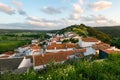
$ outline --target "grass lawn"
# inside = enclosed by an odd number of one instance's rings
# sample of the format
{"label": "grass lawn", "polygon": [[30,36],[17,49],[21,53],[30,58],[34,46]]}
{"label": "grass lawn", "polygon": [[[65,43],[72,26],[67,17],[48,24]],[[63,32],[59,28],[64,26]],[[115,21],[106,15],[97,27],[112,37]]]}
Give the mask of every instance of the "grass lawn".
{"label": "grass lawn", "polygon": [[20,41],[16,40],[18,41],[0,41],[0,53],[7,51],[11,51],[18,47],[19,47],[24,45],[29,42],[27,41]]}

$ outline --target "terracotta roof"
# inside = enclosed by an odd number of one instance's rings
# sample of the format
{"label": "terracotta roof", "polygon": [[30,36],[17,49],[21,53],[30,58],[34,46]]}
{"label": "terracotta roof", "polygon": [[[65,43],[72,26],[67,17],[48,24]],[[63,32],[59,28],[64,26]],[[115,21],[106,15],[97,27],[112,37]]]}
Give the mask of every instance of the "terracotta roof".
{"label": "terracotta roof", "polygon": [[99,40],[98,39],[89,37],[90,38],[82,38],[81,37],[82,41],[87,42],[98,42]]}
{"label": "terracotta roof", "polygon": [[10,55],[13,55],[15,53],[11,51],[9,51],[2,54]]}
{"label": "terracotta roof", "polygon": [[93,45],[92,48],[96,49],[97,50],[104,50],[110,48],[110,45],[102,42],[101,43]]}
{"label": "terracotta roof", "polygon": [[28,45],[24,45],[24,46],[21,47],[23,48],[28,47]]}
{"label": "terracotta roof", "polygon": [[101,50],[103,51],[107,53],[107,54],[116,53],[120,53],[120,49],[119,51],[115,50],[105,49],[107,50]]}
{"label": "terracotta roof", "polygon": [[31,49],[36,50],[40,49],[40,46],[34,45],[36,46],[32,46]]}
{"label": "terracotta roof", "polygon": [[0,58],[8,58],[10,56],[6,55],[4,56],[0,56]]}
{"label": "terracotta roof", "polygon": [[68,58],[66,57],[75,53],[72,51],[66,51],[64,52],[51,53],[47,53],[43,55],[45,56],[41,55],[35,55],[34,58],[34,62],[35,66],[39,66],[45,64],[46,64],[52,61],[58,62],[67,60]]}
{"label": "terracotta roof", "polygon": [[67,48],[75,48],[75,44],[71,43],[66,43],[65,46],[66,44]]}
{"label": "terracotta roof", "polygon": [[31,44],[30,47],[37,46],[35,44]]}
{"label": "terracotta roof", "polygon": [[56,46],[56,49],[63,49],[70,48],[74,48],[75,46],[76,45],[71,43],[63,44],[54,44],[56,43],[52,44],[48,46],[47,47],[48,50],[55,49]]}
{"label": "terracotta roof", "polygon": [[76,53],[86,52],[86,49],[77,49],[73,51]]}
{"label": "terracotta roof", "polygon": [[48,50],[55,49],[56,46],[56,49],[64,49],[65,47],[65,45],[63,44],[52,44],[48,46],[47,47]]}
{"label": "terracotta roof", "polygon": [[51,40],[53,41],[57,41],[61,38],[58,37],[55,37]]}

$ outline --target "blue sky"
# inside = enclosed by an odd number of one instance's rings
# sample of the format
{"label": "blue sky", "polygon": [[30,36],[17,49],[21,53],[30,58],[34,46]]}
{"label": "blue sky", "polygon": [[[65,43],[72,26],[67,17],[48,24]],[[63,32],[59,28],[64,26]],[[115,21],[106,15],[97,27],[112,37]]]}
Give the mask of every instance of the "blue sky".
{"label": "blue sky", "polygon": [[0,0],[0,29],[26,29],[37,30],[35,29],[43,30],[60,29],[68,26],[74,24],[79,24],[84,23],[85,25],[92,26],[107,26],[120,25],[120,9],[119,11],[120,5],[120,0]]}

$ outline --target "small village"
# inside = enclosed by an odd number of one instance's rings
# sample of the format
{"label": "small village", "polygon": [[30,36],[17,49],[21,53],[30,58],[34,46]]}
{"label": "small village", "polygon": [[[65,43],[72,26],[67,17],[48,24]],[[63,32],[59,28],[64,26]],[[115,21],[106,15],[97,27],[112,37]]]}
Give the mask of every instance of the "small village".
{"label": "small village", "polygon": [[[113,47],[115,46],[110,46],[110,45],[101,41],[96,38],[90,37],[84,37],[80,36],[73,32],[67,32],[64,34],[60,34],[62,35],[56,34],[52,34],[48,33],[49,36],[51,36],[51,38],[43,41],[42,42],[38,42],[40,41],[36,39],[31,41],[31,44],[22,46],[14,50],[13,52],[11,51],[6,52],[1,54],[0,57],[0,72],[2,73],[10,71],[10,72],[17,73],[21,73],[25,72],[31,67],[33,67],[35,71],[36,70],[44,68],[47,64],[53,61],[55,61],[57,63],[63,63],[68,60],[73,59],[78,59],[83,58],[90,59],[94,56],[98,57],[98,55],[100,59],[104,59],[105,58],[110,54],[114,52],[120,52],[120,49]],[[78,41],[77,43],[65,42],[63,43],[64,40],[68,40],[69,39],[79,40]]]}

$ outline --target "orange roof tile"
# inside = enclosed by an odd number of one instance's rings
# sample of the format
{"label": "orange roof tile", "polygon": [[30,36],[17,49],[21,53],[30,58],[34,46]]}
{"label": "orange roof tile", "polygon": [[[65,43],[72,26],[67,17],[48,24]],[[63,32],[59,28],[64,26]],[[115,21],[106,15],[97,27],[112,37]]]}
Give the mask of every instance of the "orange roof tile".
{"label": "orange roof tile", "polygon": [[81,37],[82,41],[87,42],[98,42],[99,40],[98,39],[89,37],[90,38],[82,38]]}
{"label": "orange roof tile", "polygon": [[77,46],[75,44],[71,43],[66,43],[65,45],[69,48],[75,48]]}
{"label": "orange roof tile", "polygon": [[0,58],[8,58],[10,56],[7,55],[5,56],[0,56]]}
{"label": "orange roof tile", "polygon": [[56,46],[56,49],[63,49],[70,48],[74,48],[75,46],[75,44],[69,43],[65,44],[52,44],[48,46],[47,47],[48,50],[55,49]]}
{"label": "orange roof tile", "polygon": [[101,43],[93,45],[92,48],[96,49],[97,50],[104,50],[110,48],[110,45],[102,42]]}
{"label": "orange roof tile", "polygon": [[52,44],[48,46],[47,47],[48,50],[55,49],[56,46],[56,49],[64,49],[65,47],[65,45],[63,44]]}
{"label": "orange roof tile", "polygon": [[9,51],[2,54],[10,55],[13,55],[15,53],[11,51]]}
{"label": "orange roof tile", "polygon": [[43,55],[45,56],[41,55],[35,55],[34,58],[34,62],[35,66],[37,66],[41,65],[46,64],[52,61],[58,62],[67,60],[68,58],[66,57],[75,53],[72,51],[66,51],[64,52],[51,53],[47,53]]}
{"label": "orange roof tile", "polygon": [[36,50],[40,49],[40,46],[34,45],[36,46],[32,46],[31,49]]}
{"label": "orange roof tile", "polygon": [[77,49],[73,51],[76,53],[85,52],[86,52],[86,49]]}
{"label": "orange roof tile", "polygon": [[51,40],[53,41],[57,41],[61,38],[58,37],[55,37]]}
{"label": "orange roof tile", "polygon": [[30,47],[37,46],[35,44],[31,44]]}
{"label": "orange roof tile", "polygon": [[23,48],[28,47],[26,46],[28,45],[24,45],[24,46],[21,47]]}
{"label": "orange roof tile", "polygon": [[101,50],[109,54],[114,53],[120,53],[120,51],[115,50],[111,50],[107,49],[105,50]]}

